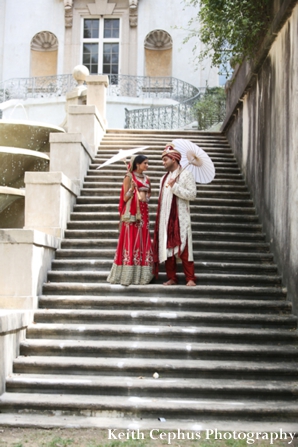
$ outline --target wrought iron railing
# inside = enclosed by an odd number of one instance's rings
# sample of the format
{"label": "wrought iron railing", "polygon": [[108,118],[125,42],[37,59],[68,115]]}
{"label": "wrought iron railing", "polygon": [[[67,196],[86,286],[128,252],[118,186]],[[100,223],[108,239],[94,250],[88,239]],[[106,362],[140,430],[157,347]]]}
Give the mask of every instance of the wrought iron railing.
{"label": "wrought iron railing", "polygon": [[[152,77],[121,75],[110,75],[109,78],[108,96],[136,97],[141,98],[154,98],[169,99],[177,101],[177,104],[173,105],[144,108],[129,110],[125,108],[125,128],[152,129],[174,129],[182,128],[197,120],[199,129],[203,129],[217,122],[222,115],[224,107],[221,106],[221,113],[215,113],[210,117],[198,115],[193,105],[201,99],[207,88],[197,88],[188,83],[172,77]],[[64,75],[11,79],[0,83],[0,103],[12,99],[20,99],[65,96],[67,92],[71,90],[76,86],[76,82],[71,74]]]}
{"label": "wrought iron railing", "polygon": [[203,90],[199,92],[191,99],[181,103],[167,106],[162,106],[156,107],[152,106],[148,108],[136,109],[131,110],[125,109],[125,128],[138,129],[176,129],[181,128],[190,123],[196,120],[196,115],[193,106],[194,102],[197,101],[202,94],[204,89],[200,89]]}
{"label": "wrought iron railing", "polygon": [[[190,84],[172,77],[156,77],[156,78],[140,76],[120,75],[109,75],[110,82],[107,92],[108,96],[122,96],[148,98],[167,98],[179,101],[187,100],[197,94],[198,90]],[[71,74],[64,75],[11,79],[0,83],[0,103],[12,99],[21,99],[45,97],[58,96],[63,96],[77,85]]]}
{"label": "wrought iron railing", "polygon": [[196,95],[199,91],[196,87],[188,83],[173,77],[151,77],[141,76],[119,75],[109,75],[110,83],[108,89],[108,96],[122,96],[146,98],[163,98],[172,99],[181,102],[190,99]]}
{"label": "wrought iron railing", "polygon": [[218,99],[214,97],[212,107],[200,108],[195,106],[199,104],[203,104],[203,100],[208,89],[206,88],[199,88],[197,94],[191,98],[173,105],[167,106],[143,108],[129,110],[125,108],[125,128],[134,129],[182,129],[195,122],[198,130],[205,130],[224,120],[226,106],[225,99]]}
{"label": "wrought iron railing", "polygon": [[67,92],[71,90],[77,85],[72,75],[65,74],[67,75],[45,76],[41,77],[21,78],[10,79],[0,83],[0,103],[12,99],[20,99],[24,100],[30,98],[36,98],[64,96]]}

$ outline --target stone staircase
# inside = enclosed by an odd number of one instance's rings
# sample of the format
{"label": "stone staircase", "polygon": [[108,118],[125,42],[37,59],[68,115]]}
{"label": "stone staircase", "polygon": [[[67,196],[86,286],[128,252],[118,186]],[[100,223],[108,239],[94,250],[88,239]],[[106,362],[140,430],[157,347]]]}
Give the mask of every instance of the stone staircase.
{"label": "stone staircase", "polygon": [[[152,421],[151,426],[161,417],[181,428],[183,422],[196,423],[226,421],[225,428],[236,422],[243,428],[247,422],[260,421],[273,424],[295,423],[298,417],[297,382],[298,369],[297,322],[287,297],[252,201],[236,161],[224,136],[219,133],[209,133],[174,131],[116,131],[108,131],[87,174],[83,188],[72,213],[61,247],[57,252],[35,315],[35,322],[28,328],[26,340],[21,344],[20,356],[14,362],[13,374],[7,378],[7,391],[0,398],[0,417],[20,422],[20,415],[35,415],[33,425],[41,415],[58,415],[62,426],[68,417],[95,420],[107,417],[114,421]],[[196,288],[186,287],[182,273],[178,287],[162,287],[165,274],[162,268],[159,280],[149,285],[125,287],[106,283],[106,278],[112,264],[118,237],[118,203],[120,187],[125,171],[123,161],[101,170],[94,169],[120,149],[149,145],[145,152],[150,159],[149,172],[153,188],[150,208],[152,228],[157,204],[159,180],[163,172],[160,155],[165,144],[174,138],[189,138],[208,152],[216,165],[216,179],[209,185],[198,185],[197,199],[191,204],[195,261],[198,284]],[[156,371],[159,379],[152,378]]]}

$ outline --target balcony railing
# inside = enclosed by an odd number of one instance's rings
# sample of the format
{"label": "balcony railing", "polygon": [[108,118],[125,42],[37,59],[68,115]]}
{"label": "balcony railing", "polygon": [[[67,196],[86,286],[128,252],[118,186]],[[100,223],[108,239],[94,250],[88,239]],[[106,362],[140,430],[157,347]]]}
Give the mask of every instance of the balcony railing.
{"label": "balcony railing", "polygon": [[[171,77],[158,77],[154,78],[150,77],[123,75],[112,75],[108,77],[110,81],[107,93],[110,96],[122,96],[146,98],[166,98],[173,99],[177,101],[184,101],[196,95],[198,91],[195,87],[181,80]],[[19,99],[38,98],[58,96],[65,96],[67,92],[71,90],[76,86],[76,82],[70,74],[63,75],[12,79],[0,83],[0,103],[12,99]]]}
{"label": "balcony railing", "polygon": [[150,77],[123,75],[110,75],[110,84],[108,88],[108,96],[123,96],[145,98],[157,98],[172,99],[181,102],[190,99],[198,93],[198,89],[190,84],[173,77]]}
{"label": "balcony railing", "polygon": [[[206,90],[205,88],[197,88],[188,83],[172,77],[152,77],[121,75],[110,75],[107,96],[168,99],[177,101],[177,104],[173,105],[144,108],[130,110],[125,109],[125,128],[148,129],[177,129],[182,128],[195,121],[199,121],[199,128],[201,129],[209,127],[218,121],[221,115],[217,113],[212,116],[200,120],[193,106],[202,97]],[[24,100],[30,98],[41,98],[63,96],[77,85],[72,75],[67,74],[65,75],[11,79],[0,83],[0,103],[12,99],[17,99]],[[221,111],[225,108],[221,106]]]}
{"label": "balcony railing", "polygon": [[76,86],[76,82],[71,75],[59,75],[55,76],[34,77],[28,78],[17,78],[4,81],[0,83],[0,103],[12,99],[16,99],[25,100],[29,98],[37,98],[54,97],[65,96],[65,94]]}

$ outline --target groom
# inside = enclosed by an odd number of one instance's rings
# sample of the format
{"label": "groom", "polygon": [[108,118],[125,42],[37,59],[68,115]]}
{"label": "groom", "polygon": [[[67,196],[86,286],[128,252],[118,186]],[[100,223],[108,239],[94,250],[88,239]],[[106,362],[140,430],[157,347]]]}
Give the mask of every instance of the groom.
{"label": "groom", "polygon": [[154,256],[155,274],[158,275],[158,264],[164,262],[167,276],[167,280],[164,284],[165,286],[178,285],[176,259],[179,258],[182,262],[187,286],[196,286],[194,269],[191,224],[189,204],[189,200],[194,200],[196,196],[196,184],[192,174],[187,170],[182,170],[180,163],[181,158],[181,154],[174,148],[172,144],[168,144],[162,154],[162,161],[164,168],[167,172],[161,179],[160,188],[160,192],[154,236]]}

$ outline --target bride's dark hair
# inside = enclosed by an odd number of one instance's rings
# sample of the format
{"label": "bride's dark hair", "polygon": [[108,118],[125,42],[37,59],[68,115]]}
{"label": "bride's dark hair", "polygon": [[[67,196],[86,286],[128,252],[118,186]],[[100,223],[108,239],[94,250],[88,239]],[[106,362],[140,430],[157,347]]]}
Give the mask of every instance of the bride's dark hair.
{"label": "bride's dark hair", "polygon": [[144,161],[148,159],[148,157],[144,155],[141,154],[136,156],[133,162],[133,167],[132,169],[133,171],[137,169],[137,164],[141,164]]}

